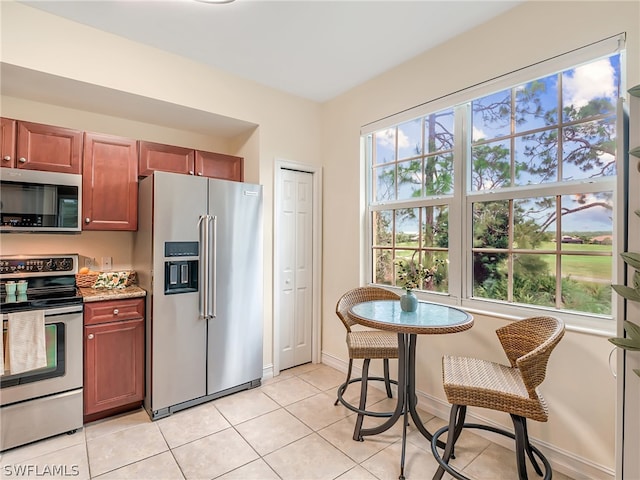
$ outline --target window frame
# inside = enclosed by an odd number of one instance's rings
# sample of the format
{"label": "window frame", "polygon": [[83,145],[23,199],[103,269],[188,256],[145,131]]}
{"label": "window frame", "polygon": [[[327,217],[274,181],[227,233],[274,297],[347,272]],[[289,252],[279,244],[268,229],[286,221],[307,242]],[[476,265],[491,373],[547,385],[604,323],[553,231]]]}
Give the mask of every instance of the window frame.
{"label": "window frame", "polygon": [[[539,314],[559,315],[574,330],[607,335],[614,333],[618,302],[612,292],[611,316],[529,305],[515,304],[497,300],[473,297],[472,204],[480,199],[487,201],[501,199],[508,200],[558,194],[558,184],[525,185],[503,188],[498,191],[470,191],[471,168],[470,164],[471,140],[468,134],[471,123],[471,102],[475,99],[569,69],[618,53],[620,57],[621,96],[626,92],[626,68],[623,33],[518,70],[390,116],[362,127],[361,132],[362,157],[365,171],[364,207],[366,235],[362,235],[367,283],[373,282],[373,236],[372,213],[377,210],[393,210],[401,208],[416,208],[431,205],[448,205],[450,218],[460,218],[455,222],[449,222],[449,293],[417,291],[418,297],[423,300],[460,306],[476,313],[513,319]],[[454,142],[454,179],[453,194],[420,199],[419,206],[413,200],[374,202],[372,198],[373,172],[371,161],[374,144],[367,141],[367,136],[386,128],[392,128],[416,118],[450,108],[454,109],[454,136],[465,140]],[[616,156],[617,176],[562,182],[562,194],[599,192],[609,190],[613,192],[614,204],[613,216],[612,283],[621,283],[619,253],[623,251],[621,234],[624,221],[623,180],[626,156],[622,148],[626,134],[623,128],[623,112],[620,106],[623,102],[619,98],[616,116],[617,152]],[[399,290],[400,287],[383,286]]]}

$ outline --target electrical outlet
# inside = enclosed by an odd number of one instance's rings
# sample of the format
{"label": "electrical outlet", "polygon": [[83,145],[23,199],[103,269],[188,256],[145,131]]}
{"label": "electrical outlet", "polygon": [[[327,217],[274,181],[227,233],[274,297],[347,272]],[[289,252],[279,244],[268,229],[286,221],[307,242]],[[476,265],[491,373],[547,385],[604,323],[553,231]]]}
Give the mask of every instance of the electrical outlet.
{"label": "electrical outlet", "polygon": [[84,260],[84,266],[88,268],[91,268],[93,263],[93,259],[89,257],[85,257]]}
{"label": "electrical outlet", "polygon": [[101,260],[101,270],[104,271],[111,271],[112,269],[112,257],[102,257]]}

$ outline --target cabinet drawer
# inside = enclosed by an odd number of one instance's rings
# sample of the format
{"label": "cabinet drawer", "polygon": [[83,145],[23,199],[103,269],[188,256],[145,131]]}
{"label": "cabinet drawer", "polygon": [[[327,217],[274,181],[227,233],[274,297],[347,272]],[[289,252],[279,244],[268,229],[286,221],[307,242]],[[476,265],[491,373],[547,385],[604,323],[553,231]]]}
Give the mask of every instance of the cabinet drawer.
{"label": "cabinet drawer", "polygon": [[135,298],[137,299],[117,300],[84,303],[84,325],[92,325],[109,322],[128,320],[138,318],[144,318],[144,298]]}

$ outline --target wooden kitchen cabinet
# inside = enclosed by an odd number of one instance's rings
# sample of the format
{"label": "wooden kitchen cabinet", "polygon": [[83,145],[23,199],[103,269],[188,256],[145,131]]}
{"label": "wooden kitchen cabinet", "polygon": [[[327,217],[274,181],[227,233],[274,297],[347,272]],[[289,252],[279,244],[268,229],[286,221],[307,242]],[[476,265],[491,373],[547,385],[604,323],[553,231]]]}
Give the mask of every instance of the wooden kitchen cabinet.
{"label": "wooden kitchen cabinet", "polygon": [[108,135],[86,132],[84,139],[83,174],[83,230],[102,230],[133,231],[137,229],[138,168],[136,140]]}
{"label": "wooden kitchen cabinet", "polygon": [[144,298],[135,298],[84,303],[84,419],[85,423],[126,411],[140,406],[144,397]]}
{"label": "wooden kitchen cabinet", "polygon": [[144,177],[151,175],[154,170],[194,175],[194,165],[195,151],[192,149],[143,141],[139,141],[139,176]]}
{"label": "wooden kitchen cabinet", "polygon": [[15,168],[16,164],[16,141],[17,123],[14,119],[2,118],[0,120],[0,136],[1,146],[0,144],[1,159],[0,166],[11,168]]}
{"label": "wooden kitchen cabinet", "polygon": [[81,159],[82,151],[82,132],[77,130],[41,124],[17,121],[16,168],[40,170],[65,173],[80,174],[82,167]]}
{"label": "wooden kitchen cabinet", "polygon": [[206,177],[237,181],[242,182],[244,178],[243,173],[243,166],[244,158],[218,153],[199,151],[195,151],[195,165],[196,175],[201,175]]}
{"label": "wooden kitchen cabinet", "polygon": [[82,132],[77,130],[54,126],[2,118],[2,167],[80,174],[82,167],[81,157],[82,153]]}
{"label": "wooden kitchen cabinet", "polygon": [[243,181],[243,158],[219,153],[209,152],[144,141],[139,141],[139,176],[144,177],[150,175],[154,170],[194,175],[237,181]]}

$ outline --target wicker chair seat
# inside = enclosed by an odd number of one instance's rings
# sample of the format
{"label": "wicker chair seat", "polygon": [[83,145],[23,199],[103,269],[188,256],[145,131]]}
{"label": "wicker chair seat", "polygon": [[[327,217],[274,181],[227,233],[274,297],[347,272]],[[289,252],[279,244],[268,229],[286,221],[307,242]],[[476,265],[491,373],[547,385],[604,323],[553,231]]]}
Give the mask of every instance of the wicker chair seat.
{"label": "wicker chair seat", "polygon": [[397,334],[392,332],[372,331],[352,331],[347,334],[346,341],[350,358],[359,359],[375,359],[398,358],[398,343]]}
{"label": "wicker chair seat", "polygon": [[536,391],[535,397],[531,398],[518,369],[496,363],[475,358],[451,356],[443,356],[443,385],[449,403],[462,405],[482,407],[517,415],[541,422],[546,422],[548,418],[548,408],[542,396]]}

